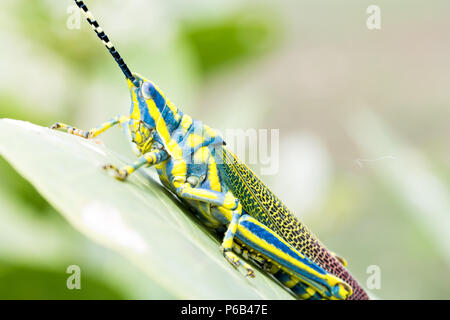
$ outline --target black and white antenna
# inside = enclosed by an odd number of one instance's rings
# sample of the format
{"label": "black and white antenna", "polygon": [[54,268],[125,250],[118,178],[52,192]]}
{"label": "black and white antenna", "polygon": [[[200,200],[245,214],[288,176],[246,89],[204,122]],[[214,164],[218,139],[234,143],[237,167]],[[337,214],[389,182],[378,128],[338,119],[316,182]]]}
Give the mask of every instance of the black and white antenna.
{"label": "black and white antenna", "polygon": [[128,80],[129,79],[137,87],[139,87],[139,83],[135,77],[134,77],[122,58],[114,46],[89,10],[83,1],[74,0],[76,4],[81,10],[85,16],[88,22],[92,27],[96,34],[106,47],[117,63]]}

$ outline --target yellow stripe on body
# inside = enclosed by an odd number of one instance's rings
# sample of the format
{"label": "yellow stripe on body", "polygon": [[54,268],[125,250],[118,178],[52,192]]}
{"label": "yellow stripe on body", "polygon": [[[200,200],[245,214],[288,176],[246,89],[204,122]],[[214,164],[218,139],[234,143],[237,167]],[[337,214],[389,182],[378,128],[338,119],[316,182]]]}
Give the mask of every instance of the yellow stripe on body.
{"label": "yellow stripe on body", "polygon": [[186,133],[188,129],[189,129],[192,124],[192,119],[189,115],[185,114],[184,114],[181,120],[180,126],[185,130]]}
{"label": "yellow stripe on body", "polygon": [[[212,157],[208,147],[206,146],[197,150],[194,155],[193,159],[195,164],[208,163],[208,167],[207,178],[210,185],[210,190],[221,192],[222,190],[217,167],[214,157]],[[197,138],[194,137],[189,143],[194,142]],[[203,137],[199,136],[197,137],[201,138],[203,142]]]}
{"label": "yellow stripe on body", "polygon": [[187,138],[187,142],[191,148],[194,148],[204,143],[204,137],[200,135],[193,133],[191,133]]}
{"label": "yellow stripe on body", "polygon": [[136,96],[135,89],[134,90],[135,87],[132,81],[128,79],[127,80],[129,88],[132,93],[132,97],[133,109],[130,115],[131,120],[132,119],[139,120],[141,119],[140,109],[139,108],[139,103]]}
{"label": "yellow stripe on body", "polygon": [[[194,164],[202,164],[207,162],[210,157],[210,153],[208,147],[205,146],[200,148],[194,153],[193,158]],[[209,175],[209,172],[208,173]]]}
{"label": "yellow stripe on body", "polygon": [[232,211],[223,207],[218,207],[217,209],[222,213],[227,220],[227,221],[231,221],[232,219]]}
{"label": "yellow stripe on body", "polygon": [[[163,98],[166,102],[166,106],[171,110],[177,120],[178,120],[180,116],[179,116],[177,107],[167,98],[166,97],[164,93],[154,82],[146,80],[146,81],[150,82],[153,86]],[[144,79],[143,77],[140,78]]]}
{"label": "yellow stripe on body", "polygon": [[218,175],[218,171],[216,163],[214,157],[210,157],[209,160],[208,169],[208,173],[207,178],[209,182],[211,190],[217,191],[220,192],[222,191],[222,188],[220,180]]}
{"label": "yellow stripe on body", "polygon": [[208,190],[204,189],[195,189],[190,186],[190,184],[185,184],[185,189],[188,193],[196,196],[201,197],[205,199],[213,200],[217,200],[218,198],[218,196],[216,194],[212,193]]}
{"label": "yellow stripe on body", "polygon": [[156,129],[158,133],[161,137],[165,145],[166,149],[169,153],[174,159],[182,159],[182,150],[179,146],[176,141],[174,141],[171,137],[165,121],[155,104],[153,100],[147,100],[147,105],[151,116],[156,122]]}
{"label": "yellow stripe on body", "polygon": [[[276,256],[281,260],[286,261],[295,266],[306,271],[311,274],[319,278],[326,280],[330,285],[330,282],[332,286],[338,282],[334,278],[327,275],[320,274],[310,267],[302,263],[298,260],[292,257],[268,242],[261,238],[257,236],[246,228],[239,224],[238,228],[239,232],[246,238],[250,241],[256,244],[260,247],[270,252]],[[290,270],[287,267],[279,266],[284,270],[294,276],[299,278],[301,281],[301,275],[293,274],[294,271]],[[286,241],[274,233],[273,232],[273,236],[277,238],[281,242],[291,247]],[[257,224],[264,228],[268,228],[256,221],[251,222]],[[300,257],[305,258],[301,253],[297,251],[297,253]],[[274,261],[272,262],[279,264],[278,262]]]}
{"label": "yellow stripe on body", "polygon": [[228,209],[234,209],[235,206],[236,208],[236,200],[237,200],[231,192],[227,192],[225,195],[225,200],[224,198],[223,206]]}

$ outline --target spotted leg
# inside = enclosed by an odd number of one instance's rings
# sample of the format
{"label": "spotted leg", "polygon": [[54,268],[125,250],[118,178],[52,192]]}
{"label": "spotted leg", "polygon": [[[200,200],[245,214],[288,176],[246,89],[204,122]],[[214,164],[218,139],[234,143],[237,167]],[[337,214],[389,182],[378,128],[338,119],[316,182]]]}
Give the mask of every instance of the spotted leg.
{"label": "spotted leg", "polygon": [[103,166],[102,169],[109,170],[113,171],[115,178],[122,181],[126,179],[128,176],[139,168],[143,166],[147,166],[154,165],[162,161],[166,160],[168,156],[167,152],[161,149],[155,149],[138,158],[138,160],[131,164],[125,166],[121,168],[117,168],[115,165],[109,164]]}
{"label": "spotted leg", "polygon": [[55,123],[49,128],[54,129],[61,129],[65,131],[70,134],[76,135],[88,139],[96,138],[95,137],[104,132],[115,125],[124,123],[129,120],[129,116],[117,116],[89,131],[85,131],[68,125],[63,123]]}

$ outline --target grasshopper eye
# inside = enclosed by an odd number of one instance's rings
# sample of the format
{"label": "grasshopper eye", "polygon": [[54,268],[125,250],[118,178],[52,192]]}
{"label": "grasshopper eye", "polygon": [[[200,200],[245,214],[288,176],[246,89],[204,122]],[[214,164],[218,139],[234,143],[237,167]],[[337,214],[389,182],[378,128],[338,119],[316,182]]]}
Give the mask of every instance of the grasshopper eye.
{"label": "grasshopper eye", "polygon": [[141,92],[144,99],[148,100],[153,98],[152,92],[153,94],[154,89],[153,85],[149,82],[144,82],[142,86],[141,87]]}

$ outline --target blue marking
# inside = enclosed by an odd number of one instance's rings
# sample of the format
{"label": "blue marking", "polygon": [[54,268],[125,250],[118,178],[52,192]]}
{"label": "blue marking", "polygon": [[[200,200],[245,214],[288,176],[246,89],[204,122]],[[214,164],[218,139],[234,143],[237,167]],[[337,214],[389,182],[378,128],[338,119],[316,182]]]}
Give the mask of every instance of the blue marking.
{"label": "blue marking", "polygon": [[139,92],[140,88],[136,88],[135,91],[136,96],[139,106],[140,113],[141,117],[142,122],[143,121],[152,128],[155,128],[156,126],[155,120],[150,115],[146,101],[140,96]]}
{"label": "blue marking", "polygon": [[319,273],[326,274],[326,271],[314,263],[306,257],[302,257],[288,245],[279,239],[271,232],[267,229],[262,227],[254,222],[249,220],[250,216],[243,218],[239,223],[246,228],[251,232],[257,235],[264,240],[270,244],[276,247],[293,258],[300,261],[309,266]]}
{"label": "blue marking", "polygon": [[206,178],[205,179],[200,185],[201,188],[206,189],[211,189],[211,185],[210,181]]}
{"label": "blue marking", "polygon": [[[196,164],[192,162],[192,164],[188,163],[187,174],[187,176],[196,176],[200,178],[206,171],[207,173],[207,164],[203,163],[199,164]],[[205,181],[207,180],[205,177]],[[207,188],[202,187],[205,189]]]}
{"label": "blue marking", "polygon": [[[275,237],[273,234],[261,226],[247,219],[254,219],[247,215],[241,218],[239,225],[245,228],[260,238],[281,250],[295,259],[304,263],[321,274],[326,274],[326,271],[317,265],[313,263],[307,258],[300,257],[295,251]],[[331,290],[327,282],[320,278],[311,274],[300,268],[285,260],[281,259],[257,244],[252,242],[241,233],[238,228],[236,235],[237,238],[249,246],[255,249],[281,265],[290,269],[305,278],[310,279],[320,284]]]}
{"label": "blue marking", "polygon": [[[174,113],[167,105],[167,101],[159,91],[158,91],[153,83],[147,81],[142,85],[142,89],[146,96],[150,96],[154,102],[161,115],[165,121],[170,133],[178,127],[182,117],[183,113],[178,110]],[[176,114],[180,115],[179,116],[179,121],[176,120]],[[158,119],[153,119],[156,120]]]}
{"label": "blue marking", "polygon": [[180,116],[178,118],[179,120],[177,121],[175,117],[175,115],[169,107],[167,105],[161,115],[164,119],[166,123],[166,125],[170,133],[171,131],[171,133],[177,128],[178,128],[181,122],[181,118],[182,114],[183,113],[177,111],[177,112]]}
{"label": "blue marking", "polygon": [[147,96],[151,96],[156,106],[160,112],[162,112],[166,104],[166,100],[164,98],[155,87],[153,83],[147,81],[142,85],[142,89]]}

